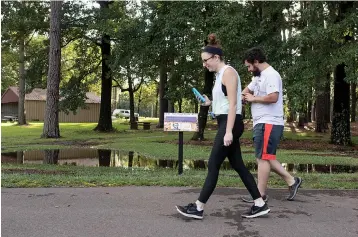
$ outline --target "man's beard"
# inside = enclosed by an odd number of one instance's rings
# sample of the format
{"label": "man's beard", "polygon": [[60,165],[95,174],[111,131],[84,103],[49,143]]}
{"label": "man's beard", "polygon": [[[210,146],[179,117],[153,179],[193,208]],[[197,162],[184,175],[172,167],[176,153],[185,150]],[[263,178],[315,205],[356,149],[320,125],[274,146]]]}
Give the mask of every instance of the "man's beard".
{"label": "man's beard", "polygon": [[261,75],[261,71],[257,68],[255,68],[255,69],[252,73],[254,77],[259,77]]}

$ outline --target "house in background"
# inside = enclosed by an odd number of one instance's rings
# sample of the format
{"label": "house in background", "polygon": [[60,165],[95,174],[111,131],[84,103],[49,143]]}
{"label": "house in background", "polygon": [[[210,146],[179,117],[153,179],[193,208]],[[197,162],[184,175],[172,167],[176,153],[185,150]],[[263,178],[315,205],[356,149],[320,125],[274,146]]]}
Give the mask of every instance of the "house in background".
{"label": "house in background", "polygon": [[[59,122],[71,122],[75,123],[86,122],[98,122],[99,118],[100,108],[100,97],[91,92],[87,92],[86,95],[87,98],[85,102],[87,109],[78,108],[76,115],[71,112],[67,114],[61,111],[59,113]],[[46,89],[34,88],[32,92],[25,95],[25,115],[27,121],[44,121],[45,110],[46,104]],[[18,87],[9,87],[1,97],[1,117],[8,116],[18,116],[18,104],[19,98]]]}

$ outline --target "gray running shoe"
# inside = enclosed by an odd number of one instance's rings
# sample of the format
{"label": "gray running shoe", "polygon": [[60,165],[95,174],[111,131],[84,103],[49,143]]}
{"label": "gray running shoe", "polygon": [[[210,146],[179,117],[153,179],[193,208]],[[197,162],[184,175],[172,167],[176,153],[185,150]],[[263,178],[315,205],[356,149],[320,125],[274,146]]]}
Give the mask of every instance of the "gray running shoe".
{"label": "gray running shoe", "polygon": [[295,177],[294,180],[295,178],[295,183],[291,186],[289,186],[289,197],[288,195],[287,200],[291,201],[294,200],[295,197],[297,193],[298,189],[301,185],[302,183],[302,179],[299,177]]}

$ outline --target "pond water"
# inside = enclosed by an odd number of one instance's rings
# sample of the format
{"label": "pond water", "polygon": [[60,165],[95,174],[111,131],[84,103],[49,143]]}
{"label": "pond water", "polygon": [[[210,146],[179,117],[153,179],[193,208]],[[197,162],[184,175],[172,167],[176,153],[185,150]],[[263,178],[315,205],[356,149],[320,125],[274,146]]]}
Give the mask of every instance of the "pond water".
{"label": "pond water", "polygon": [[[22,151],[5,153],[1,153],[1,164],[42,164],[65,165],[96,167],[102,166],[109,167],[139,168],[148,169],[160,168],[177,169],[178,167],[178,160],[157,159],[146,157],[135,152],[124,152],[117,150],[106,150],[86,148],[77,148],[75,149],[36,150],[26,151]],[[332,165],[302,164],[291,164],[283,163],[284,168],[290,172],[323,173],[358,173],[358,166]],[[207,169],[208,161],[206,160],[190,160],[184,158],[183,165],[183,170],[194,169]],[[245,162],[246,166],[252,171],[257,171],[257,166],[255,162]],[[230,170],[231,168],[230,163],[226,159],[220,168],[224,170]]]}

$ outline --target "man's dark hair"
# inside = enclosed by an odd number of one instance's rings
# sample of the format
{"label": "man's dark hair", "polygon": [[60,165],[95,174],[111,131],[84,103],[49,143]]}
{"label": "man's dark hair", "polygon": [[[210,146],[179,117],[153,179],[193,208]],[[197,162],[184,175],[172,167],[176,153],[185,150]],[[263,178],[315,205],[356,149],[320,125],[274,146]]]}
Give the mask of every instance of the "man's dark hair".
{"label": "man's dark hair", "polygon": [[250,49],[245,52],[243,62],[247,61],[248,63],[253,64],[256,59],[259,63],[263,63],[266,62],[266,57],[264,52],[261,48],[255,47]]}

